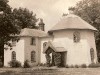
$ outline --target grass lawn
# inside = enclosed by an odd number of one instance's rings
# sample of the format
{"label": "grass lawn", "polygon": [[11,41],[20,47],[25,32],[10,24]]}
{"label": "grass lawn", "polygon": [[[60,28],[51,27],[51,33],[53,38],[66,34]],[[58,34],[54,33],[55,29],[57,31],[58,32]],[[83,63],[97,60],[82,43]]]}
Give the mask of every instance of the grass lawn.
{"label": "grass lawn", "polygon": [[100,68],[42,68],[39,67],[35,68],[0,68],[0,75],[100,75]]}

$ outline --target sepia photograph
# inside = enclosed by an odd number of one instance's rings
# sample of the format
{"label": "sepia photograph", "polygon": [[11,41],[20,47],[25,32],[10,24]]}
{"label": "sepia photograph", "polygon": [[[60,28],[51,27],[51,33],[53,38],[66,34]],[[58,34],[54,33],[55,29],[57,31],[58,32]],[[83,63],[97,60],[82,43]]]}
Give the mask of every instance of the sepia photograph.
{"label": "sepia photograph", "polygon": [[100,0],[0,0],[0,75],[100,75]]}

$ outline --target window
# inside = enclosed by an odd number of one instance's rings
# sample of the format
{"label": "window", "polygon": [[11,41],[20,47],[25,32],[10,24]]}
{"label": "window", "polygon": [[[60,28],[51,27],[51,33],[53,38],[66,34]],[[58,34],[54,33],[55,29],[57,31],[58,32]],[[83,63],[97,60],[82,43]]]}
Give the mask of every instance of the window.
{"label": "window", "polygon": [[32,51],[31,54],[31,62],[36,62],[36,58],[35,60],[36,56],[35,58],[36,54],[35,51]]}
{"label": "window", "polygon": [[94,49],[92,47],[90,50],[91,60],[91,62],[94,63]]}
{"label": "window", "polygon": [[16,52],[14,50],[12,53],[12,60],[16,60]]}
{"label": "window", "polygon": [[12,39],[12,46],[16,46],[16,42],[18,42],[14,39]]}
{"label": "window", "polygon": [[49,32],[49,35],[53,35],[53,32]]}
{"label": "window", "polygon": [[80,33],[78,32],[74,32],[73,37],[73,41],[75,42],[79,42],[80,40]]}
{"label": "window", "polygon": [[35,38],[32,37],[31,40],[31,45],[36,45],[36,41]]}
{"label": "window", "polygon": [[43,44],[43,48],[45,48],[47,44],[47,42],[44,42]]}

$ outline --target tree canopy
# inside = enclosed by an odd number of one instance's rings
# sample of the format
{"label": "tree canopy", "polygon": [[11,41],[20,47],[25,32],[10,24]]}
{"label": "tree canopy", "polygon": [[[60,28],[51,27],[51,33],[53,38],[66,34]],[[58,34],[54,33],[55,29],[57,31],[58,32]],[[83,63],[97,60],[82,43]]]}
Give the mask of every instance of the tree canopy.
{"label": "tree canopy", "polygon": [[8,0],[0,0],[0,12],[3,12],[1,13],[0,14],[0,44],[1,46],[1,43],[5,43],[8,39],[9,41],[10,35],[11,34],[15,34],[17,31],[13,24],[13,17],[11,13],[12,13],[11,10],[11,8],[8,4]]}
{"label": "tree canopy", "polygon": [[0,0],[0,44],[2,44],[3,42],[3,44],[8,42],[10,40],[14,38],[10,35],[14,35],[13,36],[17,34],[19,34],[20,30],[24,28],[37,28],[36,25],[36,23],[38,19],[36,18],[36,14],[33,14],[33,12],[28,10],[27,8],[21,8],[21,7],[17,9],[17,8],[12,9],[8,4],[9,1],[7,0]]}
{"label": "tree canopy", "polygon": [[83,18],[85,20],[89,23],[95,27],[99,30],[100,30],[98,26],[100,26],[97,24],[100,24],[100,1],[98,0],[81,0],[83,1],[79,1],[75,7],[75,12],[74,10],[75,14],[76,14]]}
{"label": "tree canopy", "polygon": [[7,0],[0,0],[0,11],[2,11],[6,13],[11,13],[11,8],[8,4],[9,1]]}
{"label": "tree canopy", "polygon": [[15,8],[13,11],[12,15],[14,16],[15,24],[16,25],[21,29],[26,28],[36,28],[36,23],[38,19],[36,18],[36,14],[33,15],[33,12],[28,10],[29,9],[23,8],[20,7],[19,9]]}

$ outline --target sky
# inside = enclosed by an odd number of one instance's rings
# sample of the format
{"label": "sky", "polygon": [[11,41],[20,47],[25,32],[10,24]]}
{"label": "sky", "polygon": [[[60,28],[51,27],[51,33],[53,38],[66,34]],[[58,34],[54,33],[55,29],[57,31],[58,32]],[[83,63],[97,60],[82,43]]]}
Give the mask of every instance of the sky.
{"label": "sky", "polygon": [[32,12],[38,16],[35,17],[39,18],[43,18],[43,20],[45,24],[45,30],[48,31],[49,30],[62,18],[62,14],[64,13],[68,13],[68,7],[75,6],[75,4],[79,1],[81,0],[9,0],[9,5],[13,8],[19,8],[20,7],[27,8],[31,11],[34,11]]}

